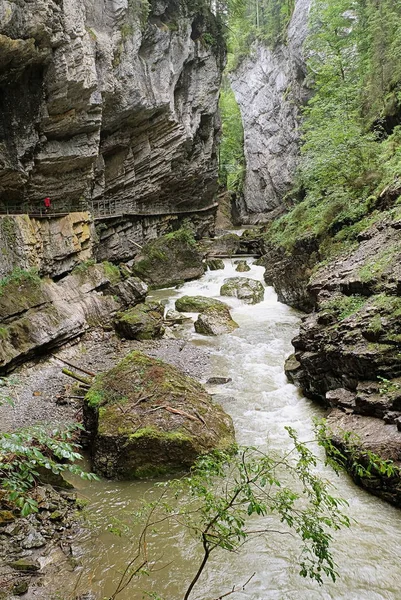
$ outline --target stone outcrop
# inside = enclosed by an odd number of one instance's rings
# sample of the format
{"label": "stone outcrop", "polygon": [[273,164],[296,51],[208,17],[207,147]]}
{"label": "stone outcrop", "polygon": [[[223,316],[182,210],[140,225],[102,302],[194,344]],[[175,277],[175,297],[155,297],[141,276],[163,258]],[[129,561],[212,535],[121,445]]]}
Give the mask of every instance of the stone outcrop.
{"label": "stone outcrop", "polygon": [[260,282],[246,277],[234,277],[225,279],[223,285],[220,290],[220,295],[225,296],[231,296],[240,299],[249,304],[255,304],[264,300],[264,287]]}
{"label": "stone outcrop", "polygon": [[200,296],[183,296],[175,301],[175,306],[177,311],[186,312],[197,312],[201,313],[210,308],[218,307],[222,307],[229,308],[226,304],[217,299],[208,297]]}
{"label": "stone outcrop", "polygon": [[111,478],[129,479],[186,469],[190,467],[198,456],[214,449],[229,449],[234,442],[234,432],[231,419],[219,405],[213,403],[210,396],[200,384],[166,363],[146,356],[140,352],[133,352],[114,368],[98,377],[86,397],[84,412],[86,428],[92,435],[92,453],[94,468],[98,473]]}
{"label": "stone outcrop", "polygon": [[63,344],[75,338],[94,326],[111,327],[111,320],[121,305],[117,296],[103,293],[109,291],[109,287],[115,285],[118,274],[117,268],[106,263],[95,265],[82,264],[71,273],[56,283],[49,279],[42,279],[31,272],[16,272],[4,281],[0,289],[0,372],[4,373],[25,360]]}
{"label": "stone outcrop", "polygon": [[224,46],[217,21],[205,3],[169,2],[165,0],[106,0],[103,4],[93,0],[58,2],[51,0],[36,0],[21,3],[5,0],[0,8],[0,208],[8,207],[11,212],[36,213],[42,206],[44,197],[51,196],[53,212],[71,212],[87,205],[96,215],[133,214],[144,217],[194,213],[213,207],[217,176],[216,138],[219,127],[216,114],[221,74],[224,64]]}
{"label": "stone outcrop", "polygon": [[[401,506],[401,479],[398,471],[389,477],[385,470],[373,469],[373,477],[359,477],[354,463],[359,461],[366,468],[369,452],[376,453],[381,461],[392,460],[398,465],[401,459],[401,357],[400,353],[401,333],[400,321],[401,309],[401,244],[399,234],[401,221],[384,218],[358,235],[358,245],[319,270],[313,275],[306,289],[309,295],[309,303],[315,311],[303,319],[299,334],[293,341],[295,355],[287,362],[286,371],[290,380],[299,385],[306,396],[322,403],[330,409],[328,423],[333,430],[334,442],[347,453],[349,470],[360,484],[389,501]],[[350,444],[340,437],[339,431],[350,431],[359,436],[357,457],[350,450]]]}
{"label": "stone outcrop", "polygon": [[312,0],[296,0],[293,16],[288,29],[287,43],[277,45],[273,50],[257,42],[251,49],[249,57],[245,58],[231,77],[231,84],[241,111],[244,130],[244,150],[246,165],[246,173],[243,198],[239,196],[236,202],[237,220],[242,223],[250,223],[263,222],[277,216],[283,209],[283,199],[292,186],[298,162],[300,134],[299,130],[300,108],[307,100],[309,93],[305,83],[306,70],[302,47],[307,33],[308,14]]}
{"label": "stone outcrop", "polygon": [[199,251],[192,236],[185,230],[181,229],[149,242],[142,248],[140,254],[136,257],[132,266],[133,272],[154,288],[170,287],[188,280],[199,278],[204,274],[205,268],[203,262],[203,256]]}
{"label": "stone outcrop", "polygon": [[240,261],[235,261],[236,267],[236,271],[239,272],[247,272],[251,270],[251,269],[246,260],[238,260]]}
{"label": "stone outcrop", "polygon": [[224,305],[216,305],[207,308],[199,314],[198,318],[194,324],[196,333],[206,335],[220,335],[230,333],[239,327],[237,323],[232,318],[228,307]]}
{"label": "stone outcrop", "polygon": [[12,272],[14,268],[26,269],[35,269],[43,276],[58,277],[67,273],[80,263],[87,261],[93,258],[96,237],[92,220],[87,211],[69,214],[58,218],[31,218],[27,215],[7,216],[0,216],[0,245],[1,249],[0,262],[0,279]]}
{"label": "stone outcrop", "polygon": [[160,303],[151,302],[147,303],[141,303],[126,311],[117,313],[114,323],[117,332],[125,338],[130,339],[144,340],[160,338],[164,334],[163,319],[164,308]]}

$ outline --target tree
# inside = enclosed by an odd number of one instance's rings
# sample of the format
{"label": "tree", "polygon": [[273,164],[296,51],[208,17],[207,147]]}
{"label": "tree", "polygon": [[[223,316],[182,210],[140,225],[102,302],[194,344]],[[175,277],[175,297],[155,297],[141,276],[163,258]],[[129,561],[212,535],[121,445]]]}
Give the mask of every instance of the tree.
{"label": "tree", "polygon": [[[183,600],[188,600],[215,551],[219,548],[229,552],[238,552],[246,542],[256,536],[267,536],[273,532],[288,533],[298,537],[301,545],[300,576],[309,577],[322,584],[325,576],[335,581],[337,574],[330,548],[332,537],[331,532],[349,526],[349,520],[342,511],[347,502],[332,496],[332,485],[316,473],[317,459],[306,443],[300,442],[294,430],[286,427],[292,442],[292,448],[283,456],[249,447],[240,447],[232,454],[217,452],[199,458],[188,477],[162,484],[163,490],[158,500],[144,506],[138,517],[145,520],[135,554],[123,573],[114,593],[108,600],[115,600],[137,575],[151,572],[155,565],[148,553],[148,539],[157,530],[157,526],[168,521],[174,522],[186,529],[202,548],[202,558],[191,581],[183,592]],[[221,597],[235,593],[235,586]],[[275,514],[279,519],[271,520]]]}

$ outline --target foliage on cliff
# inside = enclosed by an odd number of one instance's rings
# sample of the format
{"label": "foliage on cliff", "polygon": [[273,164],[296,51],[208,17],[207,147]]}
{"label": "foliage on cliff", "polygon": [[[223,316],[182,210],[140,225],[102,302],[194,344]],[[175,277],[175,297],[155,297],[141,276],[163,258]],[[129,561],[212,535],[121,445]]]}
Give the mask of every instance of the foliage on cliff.
{"label": "foliage on cliff", "polygon": [[274,224],[269,235],[276,243],[290,250],[299,238],[313,236],[320,241],[334,238],[334,244],[326,242],[322,252],[323,257],[333,251],[333,246],[341,249],[345,240],[352,241],[360,231],[353,225],[368,215],[379,216],[373,211],[391,208],[399,195],[401,186],[401,69],[399,58],[401,51],[401,5],[390,0],[338,0],[328,3],[324,0],[314,0],[307,43],[309,79],[314,94],[304,111],[303,139],[301,163],[298,176],[298,189],[291,200],[295,205],[290,212]]}
{"label": "foliage on cliff", "polygon": [[243,150],[243,129],[240,111],[233,92],[227,81],[223,79],[223,86],[221,92],[219,105],[222,122],[222,138],[220,146],[219,159],[219,181],[226,189],[236,192],[241,192],[245,173],[245,162]]}

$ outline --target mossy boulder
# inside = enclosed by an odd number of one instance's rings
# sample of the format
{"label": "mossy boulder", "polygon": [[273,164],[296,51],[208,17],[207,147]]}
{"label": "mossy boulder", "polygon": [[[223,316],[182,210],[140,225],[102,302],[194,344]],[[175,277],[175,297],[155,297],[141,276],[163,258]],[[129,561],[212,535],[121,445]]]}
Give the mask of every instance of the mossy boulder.
{"label": "mossy boulder", "polygon": [[239,272],[247,272],[251,270],[250,266],[248,265],[246,260],[241,260],[237,262],[236,271]]}
{"label": "mossy boulder", "polygon": [[196,332],[205,335],[218,335],[230,333],[240,326],[232,319],[229,309],[224,305],[210,307],[200,314],[194,325]]}
{"label": "mossy boulder", "polygon": [[225,296],[232,296],[240,299],[249,304],[256,304],[264,300],[264,287],[259,281],[244,277],[236,277],[232,278],[224,279],[224,283],[220,290],[220,295]]}
{"label": "mossy boulder", "polygon": [[212,271],[217,270],[224,269],[225,265],[223,260],[218,258],[213,258],[215,259],[209,259],[205,261],[205,265],[208,269]]}
{"label": "mossy boulder", "polygon": [[113,369],[97,377],[86,397],[84,405],[84,419],[86,428],[91,432],[93,465],[95,471],[109,478],[130,479],[155,475],[189,468],[198,456],[214,449],[229,449],[234,443],[234,432],[231,419],[219,405],[213,403],[210,396],[201,384],[182,373],[174,367],[136,351],[131,353]]}
{"label": "mossy boulder", "polygon": [[126,311],[117,313],[114,323],[116,331],[122,336],[127,339],[146,340],[160,338],[164,334],[163,319],[164,307],[159,303],[153,301],[148,303],[141,303]]}
{"label": "mossy boulder", "polygon": [[213,298],[201,296],[184,296],[176,300],[175,305],[176,310],[180,312],[194,312],[201,313],[210,308],[217,307],[222,307],[229,308],[226,304],[219,300]]}
{"label": "mossy boulder", "polygon": [[203,255],[198,249],[195,241],[191,234],[185,230],[178,230],[151,241],[144,246],[140,255],[135,258],[135,262],[132,268],[136,275],[154,288],[170,287],[185,281],[199,278],[204,274],[205,268],[203,262]]}

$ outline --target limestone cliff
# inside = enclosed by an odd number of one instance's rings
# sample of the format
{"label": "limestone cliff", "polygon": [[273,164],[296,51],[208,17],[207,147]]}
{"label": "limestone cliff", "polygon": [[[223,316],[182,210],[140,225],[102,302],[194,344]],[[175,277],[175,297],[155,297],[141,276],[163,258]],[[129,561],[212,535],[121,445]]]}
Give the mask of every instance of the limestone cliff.
{"label": "limestone cliff", "polygon": [[300,108],[305,102],[308,96],[308,90],[305,84],[306,73],[302,47],[307,33],[308,18],[311,0],[297,0],[291,22],[289,26],[287,44],[282,44],[270,49],[258,42],[252,47],[250,56],[244,59],[231,78],[232,87],[241,111],[244,129],[244,151],[246,163],[246,173],[243,198],[237,201],[238,218],[243,223],[263,222],[275,217],[282,211],[282,200],[292,185],[298,161],[299,147],[299,128]]}
{"label": "limestone cliff", "polygon": [[221,72],[224,65],[224,46],[217,21],[204,3],[179,0],[63,0],[34,0],[27,2],[4,0],[0,5],[0,211],[7,207],[13,212],[36,212],[45,196],[51,196],[55,212],[70,212],[88,206],[96,215],[132,213],[141,216],[194,212],[213,206],[217,164],[215,146],[218,127],[216,112]]}

